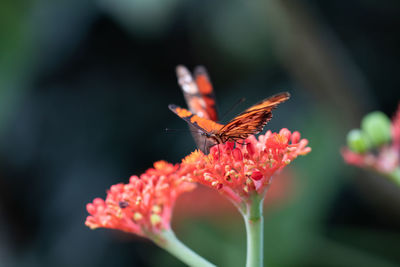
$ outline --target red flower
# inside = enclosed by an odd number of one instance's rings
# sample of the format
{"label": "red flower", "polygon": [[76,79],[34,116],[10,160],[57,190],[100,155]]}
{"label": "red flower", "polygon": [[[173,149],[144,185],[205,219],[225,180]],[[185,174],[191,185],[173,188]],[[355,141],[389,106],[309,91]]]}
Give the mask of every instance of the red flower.
{"label": "red flower", "polygon": [[341,152],[344,159],[347,164],[354,165],[360,167],[370,168],[378,172],[386,174],[392,173],[400,164],[400,155],[398,151],[394,146],[384,146],[379,149],[378,153],[369,152],[364,154],[359,154],[352,151],[344,147]]}
{"label": "red flower", "polygon": [[[349,149],[345,148],[344,147],[341,151],[341,153],[346,163],[360,167],[364,166],[365,165],[364,160],[365,162],[366,155],[364,154],[359,154],[354,152]],[[372,156],[371,154],[370,156]]]}
{"label": "red flower", "polygon": [[[175,226],[177,227],[187,222],[187,218],[204,218],[215,223],[226,223],[227,221],[236,220],[239,214],[234,206],[224,197],[215,190],[205,186],[199,186],[194,190],[187,194],[183,194],[178,200],[174,209],[174,218]],[[285,170],[277,176],[268,189],[268,194],[264,201],[264,206],[266,211],[272,207],[278,207],[283,205],[289,201],[293,197],[296,190],[294,184],[295,174]]]}
{"label": "red flower", "polygon": [[87,210],[90,214],[87,218],[85,224],[92,229],[101,227],[115,229],[148,237],[158,233],[162,230],[166,230],[170,229],[170,223],[173,206],[177,197],[182,193],[194,189],[195,185],[183,180],[178,172],[179,165],[173,165],[164,161],[159,161],[154,164],[154,168],[149,169],[139,177],[137,176],[132,176],[128,184],[118,184],[114,185],[108,190],[106,200],[98,198],[94,199],[93,203],[87,204]]}
{"label": "red flower", "polygon": [[398,152],[400,149],[400,103],[395,114],[392,119],[391,128],[391,132],[393,145],[397,150]]}
{"label": "red flower", "polygon": [[197,150],[183,160],[181,166],[182,171],[190,181],[194,181],[216,189],[233,201],[239,203],[246,199],[251,194],[255,192],[261,195],[263,195],[271,182],[272,176],[287,165],[299,155],[304,155],[310,152],[311,148],[307,146],[308,142],[305,138],[300,140],[300,134],[297,132],[292,133],[287,129],[283,129],[278,133],[272,133],[269,131],[264,135],[260,135],[257,140],[255,136],[251,136],[244,140],[244,144],[236,144],[229,142],[212,147],[209,155],[205,155],[201,152]]}

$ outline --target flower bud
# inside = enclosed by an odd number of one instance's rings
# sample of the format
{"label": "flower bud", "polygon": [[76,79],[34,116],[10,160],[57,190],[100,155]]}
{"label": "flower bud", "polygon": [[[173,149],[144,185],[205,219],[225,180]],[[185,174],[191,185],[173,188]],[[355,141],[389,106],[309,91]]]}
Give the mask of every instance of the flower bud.
{"label": "flower bud", "polygon": [[251,176],[252,179],[257,181],[262,179],[263,178],[263,174],[262,173],[258,171],[254,171]]}
{"label": "flower bud", "polygon": [[363,118],[361,125],[361,127],[364,133],[367,134],[373,146],[378,147],[382,145],[391,141],[391,123],[389,118],[383,113],[379,111],[374,112],[370,113]]}
{"label": "flower bud", "polygon": [[348,133],[347,138],[347,142],[348,146],[353,152],[360,153],[364,153],[369,150],[371,146],[371,142],[367,135],[362,131],[358,129],[353,129]]}

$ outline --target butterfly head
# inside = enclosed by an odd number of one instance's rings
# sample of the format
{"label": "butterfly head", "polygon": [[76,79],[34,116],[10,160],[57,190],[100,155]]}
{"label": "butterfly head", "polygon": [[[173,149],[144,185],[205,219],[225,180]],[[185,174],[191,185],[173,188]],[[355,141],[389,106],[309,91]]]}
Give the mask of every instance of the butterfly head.
{"label": "butterfly head", "polygon": [[217,132],[211,131],[213,132],[202,132],[201,135],[205,137],[207,140],[211,141],[211,143],[215,144],[219,144],[224,143],[224,142],[221,137]]}

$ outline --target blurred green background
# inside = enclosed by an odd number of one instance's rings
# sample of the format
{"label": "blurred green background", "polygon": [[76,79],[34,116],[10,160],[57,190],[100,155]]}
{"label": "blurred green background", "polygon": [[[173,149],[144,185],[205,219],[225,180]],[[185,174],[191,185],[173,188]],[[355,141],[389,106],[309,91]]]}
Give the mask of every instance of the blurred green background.
{"label": "blurred green background", "polygon": [[[177,162],[195,148],[189,132],[165,133],[164,128],[185,128],[186,124],[167,109],[169,103],[184,105],[183,96],[177,84],[174,69],[177,64],[184,64],[191,69],[199,63],[207,67],[216,91],[219,111],[223,114],[243,96],[248,100],[226,118],[269,95],[288,90],[293,97],[277,110],[267,128],[277,131],[283,127],[300,131],[310,142],[312,153],[293,162],[289,167],[293,182],[291,192],[284,203],[267,207],[265,227],[265,250],[266,266],[398,266],[400,262],[400,190],[384,180],[344,164],[339,152],[350,129],[359,127],[360,117],[370,111],[378,109],[391,116],[396,110],[400,96],[400,15],[400,2],[396,0],[378,1],[277,1],[100,0],[96,1],[61,0],[57,1],[25,1],[3,0],[0,4],[0,266],[183,266],[180,262],[148,241],[109,230],[92,231],[83,225],[87,214],[84,206],[96,197],[105,197],[105,190],[112,184],[128,181],[129,175],[141,173],[159,159]],[[216,220],[181,215],[176,227],[177,236],[199,253],[220,266],[245,266],[245,244],[244,225],[239,216]]]}

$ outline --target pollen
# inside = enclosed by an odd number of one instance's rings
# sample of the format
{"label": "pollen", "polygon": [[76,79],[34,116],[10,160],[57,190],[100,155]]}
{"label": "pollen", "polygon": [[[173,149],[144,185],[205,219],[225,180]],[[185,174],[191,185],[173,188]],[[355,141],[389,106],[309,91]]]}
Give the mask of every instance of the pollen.
{"label": "pollen", "polygon": [[133,219],[136,221],[138,221],[142,219],[143,217],[143,215],[141,213],[137,212],[135,212],[133,216]]}
{"label": "pollen", "polygon": [[162,219],[161,218],[158,214],[152,214],[150,217],[151,224],[154,226],[160,223]]}
{"label": "pollen", "polygon": [[159,205],[154,205],[152,209],[152,212],[155,213],[160,213],[162,209]]}
{"label": "pollen", "polygon": [[212,186],[216,186],[220,183],[218,181],[214,181],[211,183]]}
{"label": "pollen", "polygon": [[213,178],[210,173],[204,173],[204,180],[207,181],[211,181]]}

